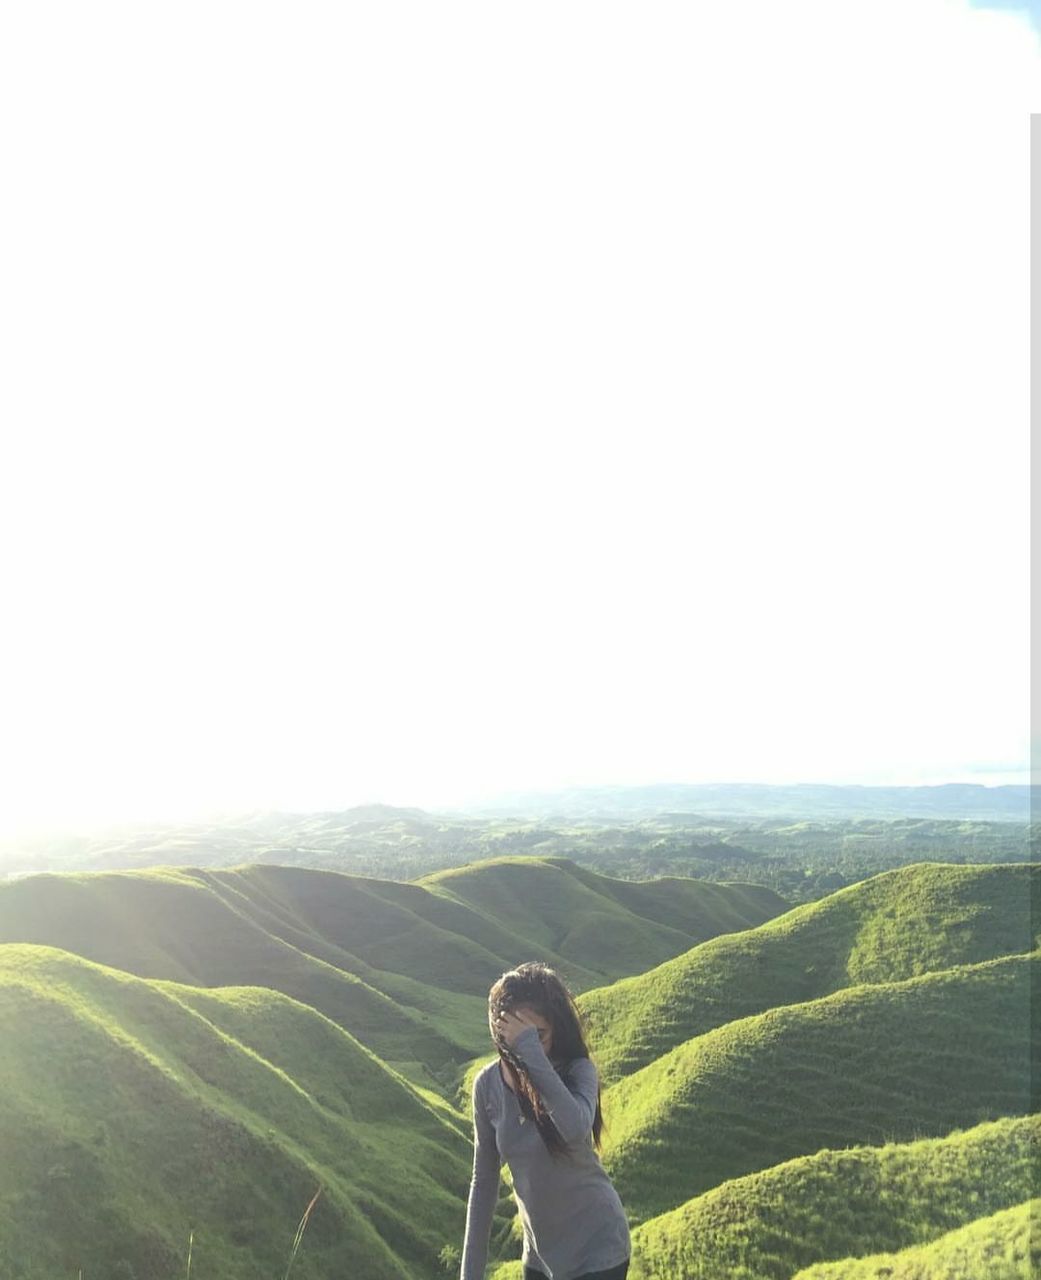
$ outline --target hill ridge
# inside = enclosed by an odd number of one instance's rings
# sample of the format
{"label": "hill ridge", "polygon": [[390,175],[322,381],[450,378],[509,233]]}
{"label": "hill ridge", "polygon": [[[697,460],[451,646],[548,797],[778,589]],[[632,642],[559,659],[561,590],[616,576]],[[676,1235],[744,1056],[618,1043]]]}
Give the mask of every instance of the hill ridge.
{"label": "hill ridge", "polygon": [[688,1038],[763,1009],[801,1002],[887,976],[908,975],[908,971],[937,972],[956,963],[1001,954],[1026,954],[1035,942],[1034,920],[1041,920],[1041,866],[1016,863],[966,867],[959,864],[919,863],[885,872],[774,917],[740,933],[720,934],[645,972],[581,994],[577,1000],[595,1039],[604,1047],[598,1060],[606,1080],[613,1082],[641,1068]]}
{"label": "hill ridge", "polygon": [[[317,1183],[325,1187],[324,1207],[309,1248],[334,1266],[345,1247],[360,1249],[373,1276],[396,1280],[433,1270],[444,1237],[439,1215],[457,1216],[469,1174],[469,1143],[413,1087],[341,1028],[304,1005],[264,988],[248,990],[239,996],[139,978],[49,947],[0,945],[0,1001],[5,1017],[17,1018],[20,1034],[0,1043],[6,1091],[0,1102],[0,1129],[18,1139],[19,1171],[0,1172],[0,1260],[20,1240],[26,1250],[54,1240],[78,1255],[86,1274],[111,1274],[124,1262],[141,1275],[173,1274],[188,1228],[180,1206],[190,1204],[202,1255],[196,1260],[224,1280],[254,1280],[261,1259],[287,1253],[293,1227]],[[299,1061],[313,1076],[304,1082],[196,1006],[267,1025],[274,1045],[319,1045],[321,1053],[302,1052]],[[77,1166],[95,1185],[83,1205],[56,1198],[50,1169]],[[75,1036],[77,1060],[42,1051],[55,1034]],[[390,1185],[386,1180],[388,1158],[401,1165]],[[356,1106],[348,1106],[340,1078],[348,1079]],[[76,1121],[70,1126],[67,1099],[76,1099]],[[161,1132],[163,1161],[153,1159]],[[134,1209],[143,1195],[147,1212]]]}
{"label": "hill ridge", "polygon": [[1041,1116],[999,1119],[917,1141],[825,1149],[797,1157],[723,1183],[634,1229],[632,1280],[712,1280],[744,1271],[765,1280],[789,1280],[793,1269],[835,1258],[834,1248],[851,1253],[889,1249],[936,1238],[991,1211],[1017,1204],[1032,1187],[1035,1151],[1041,1136]]}
{"label": "hill ridge", "polygon": [[[605,1090],[603,1105],[609,1128],[604,1159],[624,1201],[642,1222],[725,1180],[804,1154],[814,1141],[823,1147],[897,1137],[924,1136],[1003,1115],[1022,1114],[1032,1109],[1031,1072],[1038,1052],[1020,1041],[1033,982],[1041,980],[1041,952],[1025,956],[1010,956],[889,984],[866,985],[736,1020],[686,1042]],[[693,1169],[685,1155],[691,1147],[706,1153]],[[784,1090],[770,1090],[771,1080],[784,1080]],[[653,1178],[647,1164],[653,1151]]]}

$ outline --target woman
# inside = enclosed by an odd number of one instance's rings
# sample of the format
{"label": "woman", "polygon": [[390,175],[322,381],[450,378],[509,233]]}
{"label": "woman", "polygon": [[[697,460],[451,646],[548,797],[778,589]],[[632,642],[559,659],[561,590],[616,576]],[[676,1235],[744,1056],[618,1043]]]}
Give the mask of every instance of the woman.
{"label": "woman", "polygon": [[590,1059],[575,1002],[557,974],[545,964],[532,961],[502,975],[489,991],[489,1027],[500,1057],[479,1071],[473,1085],[474,1158],[460,1280],[483,1280],[492,1219],[497,1200],[502,1159],[509,1164],[523,1229],[524,1280],[624,1280],[628,1270],[631,1246],[628,1224],[622,1204],[596,1153],[603,1125],[598,1072]]}

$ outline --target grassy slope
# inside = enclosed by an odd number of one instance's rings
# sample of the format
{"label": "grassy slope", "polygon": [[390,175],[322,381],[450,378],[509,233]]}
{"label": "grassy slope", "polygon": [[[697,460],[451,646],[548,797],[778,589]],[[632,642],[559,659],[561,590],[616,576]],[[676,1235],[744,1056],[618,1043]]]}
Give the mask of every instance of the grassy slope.
{"label": "grassy slope", "polygon": [[[172,870],[113,872],[73,876],[41,875],[0,886],[0,942],[25,942],[54,946],[142,977],[168,979],[201,986],[265,985],[308,1004],[340,1024],[387,1061],[418,1060],[436,1070],[464,1055],[479,1026],[472,1010],[467,1021],[458,1009],[467,998],[444,993],[434,1008],[416,1008],[404,992],[396,1000],[328,958],[316,944],[310,951],[265,927],[265,921],[213,887],[213,873]],[[436,993],[413,982],[419,1002],[429,1006]],[[234,881],[235,873],[220,873]]]}
{"label": "grassy slope", "polygon": [[635,1222],[643,1222],[727,1180],[827,1147],[929,1136],[1030,1109],[1030,1054],[1024,1038],[1030,1015],[1030,980],[1041,991],[1041,954],[999,959],[897,982],[858,987],[795,1006],[783,1007],[733,1022],[683,1044],[605,1092],[604,1106],[608,1127],[605,1161]]}
{"label": "grassy slope", "polygon": [[1034,1116],[989,1122],[939,1138],[876,1147],[860,1146],[845,1150],[822,1150],[725,1183],[634,1230],[632,1280],[714,1280],[720,1276],[761,1280],[789,1280],[796,1270],[822,1260],[904,1248],[937,1238],[980,1217],[1017,1205],[1033,1191],[1037,1145],[1041,1137],[1041,1118]]}
{"label": "grassy slope", "polygon": [[[845,1280],[845,1273],[811,1266],[819,1260],[891,1250],[945,1239],[945,1234],[1020,1202],[1033,1191],[1041,1118],[1033,1116],[990,1122],[940,1138],[843,1150],[827,1149],[727,1182],[634,1229],[631,1280],[788,1280],[803,1267],[812,1267],[800,1280]],[[495,1269],[492,1280],[520,1280],[520,1265],[506,1262]],[[964,1280],[975,1280],[977,1273],[967,1272]]]}
{"label": "grassy slope", "polygon": [[795,1280],[1034,1280],[1041,1272],[1041,1198],[1035,1198],[951,1232],[931,1244],[910,1247],[900,1252],[856,1258],[813,1266],[799,1272]]}
{"label": "grassy slope", "polygon": [[[621,881],[586,870],[566,858],[518,857],[497,859],[433,873],[417,883],[493,922],[496,930],[509,929],[526,941],[519,958],[545,958],[569,978],[574,990],[598,984],[597,973],[618,977],[643,970],[721,931],[748,928],[787,909],[788,904],[772,891],[751,885],[718,885],[696,880]],[[517,952],[511,952],[510,965],[518,962]]]}
{"label": "grassy slope", "polygon": [[[0,941],[51,945],[142,976],[203,986],[268,985],[323,1012],[388,1061],[445,1075],[487,1045],[484,997],[493,978],[522,958],[558,959],[538,921],[545,902],[566,903],[577,919],[561,966],[575,985],[594,985],[684,948],[706,933],[762,920],[785,904],[770,892],[690,883],[685,893],[693,926],[687,934],[656,917],[676,919],[679,896],[586,873],[565,860],[519,859],[480,864],[455,872],[449,889],[440,883],[414,885],[304,869],[260,866],[224,871],[183,869],[35,876],[0,885]],[[612,913],[613,937],[629,939],[613,958],[599,954],[602,938],[597,930],[580,946],[585,923],[602,915],[601,904]],[[464,898],[497,898],[502,914]],[[529,894],[523,911],[517,909],[517,891]]]}
{"label": "grassy slope", "polygon": [[579,1001],[598,1051],[596,1059],[606,1081],[613,1081],[650,1063],[680,1043],[726,1023],[777,1006],[808,1001],[854,985],[900,980],[966,963],[973,963],[1032,949],[1031,904],[1041,919],[1041,867],[1016,864],[973,866],[924,863],[884,873],[740,933],[718,936],[650,971],[583,994]]}
{"label": "grassy slope", "polygon": [[[433,1277],[440,1245],[460,1243],[470,1156],[468,1116],[456,1116],[435,1093],[411,1087],[341,1029],[363,1027],[377,1051],[417,1076],[487,1039],[480,995],[450,992],[462,967],[489,962],[452,938],[488,952],[500,968],[535,955],[557,962],[577,987],[594,970],[604,933],[616,930],[622,969],[676,934],[676,911],[711,927],[752,931],[703,943],[678,958],[686,963],[776,930],[760,960],[717,969],[716,1023],[696,1035],[708,972],[677,966],[668,1000],[644,990],[642,1010],[625,980],[613,1028],[620,1039],[695,990],[666,1033],[663,1056],[605,1091],[607,1165],[641,1238],[668,1243],[666,1210],[729,1204],[734,1234],[715,1228],[718,1248],[747,1250],[781,1257],[791,1196],[769,1204],[770,1177],[795,1168],[864,1173],[845,1146],[937,1134],[1028,1109],[1027,1023],[1030,976],[1041,956],[991,957],[1032,945],[1023,925],[1029,868],[922,865],[881,876],[755,928],[781,901],[749,885],[714,900],[698,882],[621,883],[577,868],[566,859],[520,858],[440,873],[414,885],[275,867],[31,878],[0,888],[0,933],[45,932],[132,960],[139,971],[211,986],[217,971],[222,990],[131,978],[40,947],[0,946],[0,1025],[19,1030],[0,1039],[0,1150],[20,1153],[0,1174],[0,1277],[21,1280],[18,1261],[30,1250],[55,1268],[32,1277],[110,1275],[121,1258],[150,1280],[182,1273],[188,1224],[196,1228],[195,1278],[278,1275],[300,1212],[320,1180],[326,1186],[295,1280],[339,1275],[348,1250],[354,1275]],[[830,1256],[901,1245],[880,1237],[863,1246],[838,1208],[825,1223],[841,1227]],[[786,981],[814,965],[838,983],[815,996]],[[256,982],[295,988],[334,1020],[270,991],[242,988]],[[818,1235],[822,1186],[807,1197],[805,1233]],[[528,950],[502,960],[484,945],[505,936]],[[615,1051],[604,1020],[593,1043],[598,1064]],[[764,985],[772,1008],[743,1015]],[[580,997],[582,1005],[612,994],[601,989]]]}
{"label": "grassy slope", "polygon": [[468,1141],[404,1081],[334,1023],[277,993],[258,989],[204,991],[127,976],[47,947],[0,945],[0,1022],[17,1032],[0,1037],[0,1147],[18,1156],[0,1163],[0,1272],[6,1280],[34,1277],[131,1275],[156,1280],[182,1275],[189,1228],[194,1228],[193,1276],[200,1280],[250,1280],[282,1273],[299,1216],[318,1185],[325,1187],[294,1274],[300,1280],[339,1274],[345,1257],[353,1258],[352,1275],[385,1280],[438,1274],[437,1252],[462,1232],[471,1155]]}

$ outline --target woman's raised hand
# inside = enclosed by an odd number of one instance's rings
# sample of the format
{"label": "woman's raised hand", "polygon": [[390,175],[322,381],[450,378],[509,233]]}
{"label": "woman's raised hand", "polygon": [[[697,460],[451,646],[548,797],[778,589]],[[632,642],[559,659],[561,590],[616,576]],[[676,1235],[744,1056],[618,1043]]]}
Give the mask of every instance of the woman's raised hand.
{"label": "woman's raised hand", "polygon": [[508,1046],[512,1048],[518,1036],[527,1026],[537,1026],[535,1022],[521,1014],[510,1011],[503,1011],[496,1020],[495,1028],[502,1036]]}

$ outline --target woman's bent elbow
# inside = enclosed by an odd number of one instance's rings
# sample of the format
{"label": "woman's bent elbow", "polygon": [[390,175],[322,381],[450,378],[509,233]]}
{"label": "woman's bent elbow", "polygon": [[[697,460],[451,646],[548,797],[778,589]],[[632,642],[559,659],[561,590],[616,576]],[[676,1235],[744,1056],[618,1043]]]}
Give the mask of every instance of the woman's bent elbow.
{"label": "woman's bent elbow", "polygon": [[566,1126],[562,1131],[558,1128],[564,1141],[570,1145],[584,1141],[593,1132],[593,1120],[584,1117],[576,1123]]}

